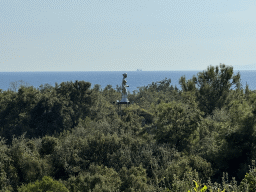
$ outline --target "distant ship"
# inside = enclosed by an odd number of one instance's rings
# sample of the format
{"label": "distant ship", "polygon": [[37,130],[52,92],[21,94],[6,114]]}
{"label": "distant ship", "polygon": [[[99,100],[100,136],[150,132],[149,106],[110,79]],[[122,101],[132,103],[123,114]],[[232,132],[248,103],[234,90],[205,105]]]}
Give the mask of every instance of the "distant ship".
{"label": "distant ship", "polygon": [[142,69],[137,69],[137,71],[142,71]]}

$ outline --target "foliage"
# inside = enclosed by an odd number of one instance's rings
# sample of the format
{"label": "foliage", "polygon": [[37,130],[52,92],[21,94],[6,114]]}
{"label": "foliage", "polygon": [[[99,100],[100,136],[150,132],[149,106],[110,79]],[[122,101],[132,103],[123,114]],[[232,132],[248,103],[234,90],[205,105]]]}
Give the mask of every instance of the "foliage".
{"label": "foliage", "polygon": [[10,164],[11,160],[11,159],[8,155],[8,148],[6,144],[4,139],[0,137],[0,191],[7,191],[12,189],[11,184],[10,178],[8,178],[8,173],[7,175],[8,169],[8,164]]}
{"label": "foliage", "polygon": [[63,184],[59,182],[54,180],[50,177],[45,176],[40,181],[38,180],[34,183],[30,183],[26,185],[22,185],[18,190],[20,192],[40,192],[55,191],[68,192],[68,190]]}
{"label": "foliage", "polygon": [[147,179],[146,170],[141,166],[137,167],[131,167],[129,170],[125,167],[124,166],[120,172],[121,180],[123,181],[120,189],[122,190],[120,191],[125,191],[129,192],[134,191],[149,191],[150,187],[151,186],[147,185]]}
{"label": "foliage", "polygon": [[196,91],[200,109],[207,114],[211,114],[215,108],[222,108],[226,103],[230,92],[234,85],[237,89],[241,88],[240,78],[240,74],[233,75],[233,67],[227,66],[223,64],[219,64],[221,65],[215,67],[213,66],[209,66],[206,71],[199,72],[196,78],[195,76],[190,80],[186,81],[185,77],[181,77],[180,81],[183,91]]}
{"label": "foliage", "polygon": [[91,165],[87,172],[81,172],[78,176],[74,177],[74,176],[69,178],[67,182],[65,182],[65,184],[70,191],[73,192],[84,191],[82,192],[93,191],[100,191],[109,192],[118,190],[121,184],[121,181],[119,175],[114,169],[105,167],[103,166],[99,166]]}
{"label": "foliage", "polygon": [[58,143],[58,139],[54,138],[55,137],[45,136],[42,140],[42,145],[40,150],[40,154],[43,155],[48,155],[53,153]]}
{"label": "foliage", "polygon": [[187,105],[180,102],[172,101],[174,102],[159,104],[158,111],[158,118],[157,123],[156,138],[158,142],[163,143],[169,143],[173,145],[180,151],[188,148],[191,141],[190,137],[196,129],[200,121],[201,117],[200,111]]}
{"label": "foliage", "polygon": [[46,159],[41,158],[38,152],[39,151],[36,147],[34,142],[23,137],[25,136],[23,134],[21,137],[13,139],[12,144],[9,150],[9,155],[12,161],[11,160],[10,166],[12,173],[10,173],[11,178],[16,184],[33,182],[41,178],[46,175],[49,175],[51,171],[51,167]]}
{"label": "foliage", "polygon": [[102,89],[99,84],[91,88],[91,83],[82,81],[66,82],[52,86],[46,84],[41,86],[37,89],[31,86],[19,86],[14,83],[12,89],[5,91],[0,91],[0,191],[43,191],[42,186],[63,187],[59,189],[54,188],[46,190],[82,191],[206,191],[241,191],[255,191],[255,170],[254,166],[247,168],[251,161],[256,159],[256,92],[247,87],[242,91],[239,73],[235,75],[232,67],[222,64],[216,67],[210,66],[206,70],[187,80],[184,75],[180,80],[181,90],[171,85],[171,79],[166,79],[142,87],[127,96],[131,103],[120,112],[115,102],[121,98],[121,90],[119,85],[114,89],[110,84]]}
{"label": "foliage", "polygon": [[252,161],[253,164],[252,167],[250,167],[249,173],[246,173],[246,174],[239,187],[240,187],[240,190],[245,191],[252,192],[256,191],[256,174],[255,161]]}
{"label": "foliage", "polygon": [[[205,192],[207,190],[207,186],[205,184],[200,190],[199,185],[196,181],[194,181],[195,185],[194,190],[196,192],[200,192],[198,191],[203,192]],[[187,192],[192,192],[190,190]]]}

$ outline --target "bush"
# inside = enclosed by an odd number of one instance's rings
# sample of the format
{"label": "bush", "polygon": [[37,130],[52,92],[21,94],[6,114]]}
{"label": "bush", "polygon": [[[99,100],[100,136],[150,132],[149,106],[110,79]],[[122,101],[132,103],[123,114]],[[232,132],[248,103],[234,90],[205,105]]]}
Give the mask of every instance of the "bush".
{"label": "bush", "polygon": [[122,180],[121,191],[129,192],[136,191],[151,191],[150,189],[150,185],[147,184],[147,178],[146,169],[145,169],[141,166],[137,167],[131,167],[129,170],[125,167],[124,166],[120,172],[120,175]]}
{"label": "bush", "polygon": [[88,171],[89,172],[83,172],[78,175],[79,176],[69,178],[65,183],[68,188],[71,192],[78,192],[82,191],[84,192],[95,191],[100,191],[109,192],[118,190],[121,184],[121,182],[120,178],[118,174],[114,169],[105,167],[103,166],[99,166],[91,165]]}
{"label": "bush", "polygon": [[19,192],[47,192],[51,191],[56,192],[68,192],[68,190],[63,184],[59,182],[54,180],[50,177],[45,176],[41,181],[38,181],[38,180],[34,183],[30,183],[26,185],[23,185],[19,188],[18,189]]}
{"label": "bush", "polygon": [[55,146],[57,146],[58,142],[59,141],[55,138],[50,136],[45,136],[42,140],[42,146],[40,150],[40,154],[43,156],[44,155],[48,155],[53,153],[54,151]]}
{"label": "bush", "polygon": [[246,174],[244,179],[241,182],[239,187],[242,191],[255,192],[256,190],[256,169],[254,163],[255,165],[255,161],[253,161],[253,166],[250,168],[249,173]]}

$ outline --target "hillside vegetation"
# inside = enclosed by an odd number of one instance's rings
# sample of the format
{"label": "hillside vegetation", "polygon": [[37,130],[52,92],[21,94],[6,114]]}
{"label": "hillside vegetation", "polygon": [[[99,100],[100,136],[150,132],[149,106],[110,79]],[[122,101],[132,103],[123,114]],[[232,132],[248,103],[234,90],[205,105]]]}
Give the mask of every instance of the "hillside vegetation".
{"label": "hillside vegetation", "polygon": [[68,191],[72,192],[101,191],[123,191],[127,192],[138,191],[213,191],[245,191],[256,192],[256,170],[255,166],[256,152],[256,93],[247,86],[243,90],[240,81],[240,74],[233,74],[233,67],[222,64],[215,67],[211,66],[190,79],[180,78],[181,89],[171,86],[171,79],[165,79],[140,88],[127,96],[131,103],[129,107],[123,107],[121,114],[114,102],[121,99],[121,87],[113,88],[109,85],[102,89],[99,84],[92,87],[90,83],[82,81],[66,82],[53,86],[43,85],[38,88],[22,86],[16,91],[9,90],[0,92],[0,191],[17,191],[21,192],[38,191]]}

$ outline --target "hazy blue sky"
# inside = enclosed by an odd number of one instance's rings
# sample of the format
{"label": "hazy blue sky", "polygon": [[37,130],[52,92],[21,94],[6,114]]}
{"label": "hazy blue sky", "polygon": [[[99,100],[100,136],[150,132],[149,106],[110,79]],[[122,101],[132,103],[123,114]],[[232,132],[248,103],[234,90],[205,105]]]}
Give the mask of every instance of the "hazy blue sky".
{"label": "hazy blue sky", "polygon": [[250,0],[148,0],[0,0],[0,71],[114,71],[129,71],[139,69],[146,70],[204,70],[207,66],[222,63],[229,65],[246,65],[256,63],[256,0]]}

